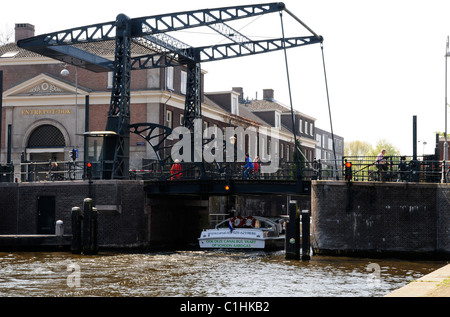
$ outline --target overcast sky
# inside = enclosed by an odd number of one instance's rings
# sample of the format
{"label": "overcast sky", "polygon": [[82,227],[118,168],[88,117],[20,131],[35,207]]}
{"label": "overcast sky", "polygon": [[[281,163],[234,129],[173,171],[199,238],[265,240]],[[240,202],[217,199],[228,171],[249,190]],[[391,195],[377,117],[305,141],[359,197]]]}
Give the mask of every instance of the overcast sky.
{"label": "overcast sky", "polygon": [[[361,140],[375,145],[378,139],[386,139],[408,156],[412,153],[412,128],[413,116],[417,115],[418,129],[418,155],[434,153],[435,131],[445,131],[445,57],[447,37],[450,33],[450,0],[419,1],[413,0],[381,0],[375,1],[353,0],[317,0],[311,1],[285,0],[286,7],[314,31],[324,37],[323,47],[325,56],[332,120],[334,133],[344,137],[346,141]],[[256,3],[267,3],[271,1],[193,0],[149,1],[136,0],[118,1],[93,1],[79,0],[71,2],[22,0],[4,2],[0,11],[0,32],[14,28],[14,23],[30,23],[36,26],[36,35],[86,25],[114,20],[120,12],[133,18],[173,12]],[[220,91],[229,90],[233,87],[243,87],[245,96],[250,99],[262,97],[262,90],[268,88],[275,89],[275,99],[290,106],[284,56],[281,52],[202,64],[207,73],[205,81],[205,91]],[[315,126],[330,131],[330,124],[320,44],[288,50],[288,60],[294,109],[318,119]],[[281,22],[277,14],[270,20],[257,20],[248,25],[242,24],[241,32],[252,39],[268,34],[281,37]],[[291,24],[285,17],[287,35],[311,35],[298,24]],[[194,46],[197,34],[186,32],[183,36],[183,41]]]}

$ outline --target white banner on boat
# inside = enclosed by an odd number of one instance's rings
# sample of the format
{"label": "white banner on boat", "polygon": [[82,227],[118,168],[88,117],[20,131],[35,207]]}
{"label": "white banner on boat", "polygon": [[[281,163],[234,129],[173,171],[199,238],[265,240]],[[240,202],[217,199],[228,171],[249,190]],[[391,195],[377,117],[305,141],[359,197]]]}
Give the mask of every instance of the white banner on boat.
{"label": "white banner on boat", "polygon": [[237,238],[235,239],[225,238],[219,239],[221,238],[210,238],[208,239],[202,239],[200,242],[200,247],[205,248],[264,248],[264,240],[248,239]]}

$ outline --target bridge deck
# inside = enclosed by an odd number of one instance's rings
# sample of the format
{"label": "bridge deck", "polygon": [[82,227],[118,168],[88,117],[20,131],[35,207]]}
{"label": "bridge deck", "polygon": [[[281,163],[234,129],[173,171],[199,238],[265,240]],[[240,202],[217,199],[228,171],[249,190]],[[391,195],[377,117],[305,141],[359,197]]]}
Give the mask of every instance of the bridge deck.
{"label": "bridge deck", "polygon": [[157,181],[151,180],[145,181],[146,186],[146,190],[149,195],[223,195],[240,194],[244,195],[261,194],[282,194],[305,195],[310,195],[311,191],[311,181],[304,181],[300,183],[293,180],[260,180],[195,180]]}

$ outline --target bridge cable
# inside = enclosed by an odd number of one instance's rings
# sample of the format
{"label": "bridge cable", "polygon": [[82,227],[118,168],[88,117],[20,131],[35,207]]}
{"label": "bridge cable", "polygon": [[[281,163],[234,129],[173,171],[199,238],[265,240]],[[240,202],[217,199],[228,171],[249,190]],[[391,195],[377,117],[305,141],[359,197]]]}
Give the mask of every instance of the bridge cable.
{"label": "bridge cable", "polygon": [[[292,101],[292,97],[290,81],[289,68],[288,64],[287,51],[285,43],[285,38],[284,25],[282,11],[280,11],[281,26],[282,32],[283,43],[283,47],[285,59],[286,72],[288,85],[289,97],[290,101],[291,115],[293,129],[294,139],[294,148],[296,155],[297,162],[295,163],[300,163],[300,150],[297,145],[297,139],[295,125],[295,120]],[[301,177],[301,168],[300,164],[296,164],[300,175],[296,175]]]}
{"label": "bridge cable", "polygon": [[321,48],[323,65],[324,73],[325,84],[327,97],[328,106],[330,123],[332,139],[334,157],[336,173],[336,180],[339,180],[339,177],[337,165],[337,161],[335,145],[335,141],[333,129],[331,111],[329,96],[328,86],[326,69],[325,64],[324,52],[323,47],[323,42],[320,43]]}

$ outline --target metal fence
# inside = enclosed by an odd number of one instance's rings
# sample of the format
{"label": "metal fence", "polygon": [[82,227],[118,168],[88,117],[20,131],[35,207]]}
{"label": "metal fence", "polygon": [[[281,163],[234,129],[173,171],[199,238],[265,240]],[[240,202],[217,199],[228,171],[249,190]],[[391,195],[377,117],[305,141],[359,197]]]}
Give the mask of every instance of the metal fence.
{"label": "metal fence", "polygon": [[[342,166],[347,162],[352,162],[352,181],[379,181],[402,182],[421,182],[438,183],[442,181],[442,177],[443,161],[434,160],[434,156],[427,156],[419,157],[415,160],[410,156],[393,156],[385,157],[385,161],[381,162],[377,162],[377,157],[373,156],[348,156],[343,158]],[[449,174],[448,163],[446,163],[445,179],[448,180]]]}
{"label": "metal fence", "polygon": [[74,180],[81,180],[84,176],[84,162],[72,161],[60,161],[58,162],[25,162],[18,164],[6,164],[0,168],[1,171],[0,182],[28,182],[51,181]]}
{"label": "metal fence", "polygon": [[173,164],[160,165],[158,161],[148,161],[142,170],[130,170],[130,178],[134,179],[153,180],[190,180],[199,179],[203,176],[213,179],[222,180],[274,180],[278,181],[287,180],[297,180],[299,174],[304,180],[321,179],[336,179],[337,174],[342,173],[324,164],[307,164],[306,168],[302,163],[300,167],[296,162],[279,162],[275,167],[271,162],[261,163],[260,170],[252,169],[246,170],[244,162],[220,162],[196,164],[190,163],[179,163],[179,172],[172,171]]}
{"label": "metal fence", "polygon": [[[240,162],[226,163],[205,163],[197,164],[180,162],[180,170],[176,172],[172,171],[173,164],[162,164],[155,160],[145,160],[140,170],[130,170],[130,179],[147,180],[192,180],[199,179],[205,176],[210,179],[225,180],[231,179],[236,180],[269,180],[284,181],[297,180],[300,174],[303,180],[341,180],[345,179],[344,165],[346,161],[352,163],[352,181],[428,182],[437,183],[442,182],[442,161],[433,160],[428,157],[419,157],[418,161],[410,157],[391,156],[386,158],[386,164],[382,166],[376,162],[376,157],[368,156],[348,156],[339,161],[316,161],[299,166],[294,162],[281,162],[276,166],[272,166],[272,172],[264,172],[264,169],[245,171],[245,163]],[[61,161],[59,162],[26,162],[14,165],[10,164],[0,166],[0,182],[29,182],[75,180],[81,180],[85,179],[84,161]],[[92,162],[92,179],[100,179],[102,175],[102,166],[100,162]],[[449,162],[446,167],[444,182],[450,180],[450,173]],[[271,166],[270,163],[262,163],[262,166]]]}

